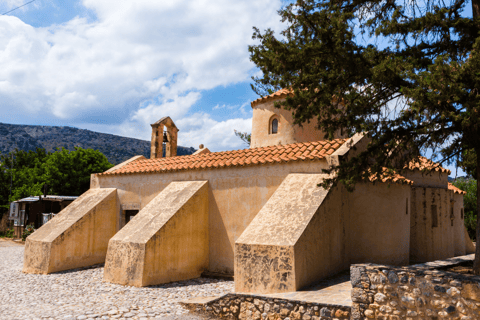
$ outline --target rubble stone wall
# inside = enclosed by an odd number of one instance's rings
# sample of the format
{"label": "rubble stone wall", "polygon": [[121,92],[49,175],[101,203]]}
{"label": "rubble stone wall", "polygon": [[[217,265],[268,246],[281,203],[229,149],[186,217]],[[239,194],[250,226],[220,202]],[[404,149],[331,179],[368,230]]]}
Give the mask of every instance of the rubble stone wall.
{"label": "rubble stone wall", "polygon": [[275,320],[281,319],[290,320],[319,320],[323,319],[336,320],[343,320],[350,319],[350,307],[344,306],[323,305],[321,304],[302,301],[285,300],[276,298],[271,298],[259,296],[238,294],[228,294],[220,298],[201,305],[197,304],[186,304],[186,307],[197,313],[204,313],[221,318],[247,320],[258,320],[262,319]]}
{"label": "rubble stone wall", "polygon": [[467,320],[480,319],[480,277],[439,270],[437,269],[461,264],[473,259],[473,255],[458,258],[448,259],[440,263],[429,263],[405,267],[398,267],[369,264],[351,265],[352,299],[353,303],[351,311],[351,319],[383,319],[388,320],[411,319],[454,319]]}

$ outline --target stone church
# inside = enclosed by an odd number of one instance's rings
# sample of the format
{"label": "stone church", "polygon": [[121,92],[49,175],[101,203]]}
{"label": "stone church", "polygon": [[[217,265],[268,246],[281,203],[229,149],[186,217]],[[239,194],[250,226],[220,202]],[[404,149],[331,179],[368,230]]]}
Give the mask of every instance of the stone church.
{"label": "stone church", "polygon": [[464,227],[463,192],[448,183],[448,170],[424,158],[403,175],[388,179],[358,184],[353,192],[347,192],[342,185],[327,189],[318,186],[327,176],[322,172],[363,149],[368,142],[365,136],[358,134],[350,138],[339,136],[330,141],[323,140],[323,134],[311,124],[296,126],[289,111],[275,108],[273,103],[285,98],[289,92],[282,90],[252,102],[253,114],[251,145],[250,149],[218,152],[211,152],[203,145],[194,155],[176,156],[177,128],[169,116],[152,124],[151,159],[137,156],[102,173],[92,175],[90,189],[27,239],[23,272],[46,274],[105,262],[104,281],[135,286],[147,286],[211,275],[234,276],[236,292],[270,293],[295,291],[348,268],[350,264],[368,262],[392,265],[402,265],[457,256],[472,252],[473,246]]}

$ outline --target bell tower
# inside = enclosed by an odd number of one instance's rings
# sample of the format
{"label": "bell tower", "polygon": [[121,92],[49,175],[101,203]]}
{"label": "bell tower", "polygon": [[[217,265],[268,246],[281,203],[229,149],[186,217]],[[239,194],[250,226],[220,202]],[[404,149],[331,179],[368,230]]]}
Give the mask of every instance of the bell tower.
{"label": "bell tower", "polygon": [[164,117],[153,124],[151,124],[152,128],[151,146],[151,150],[150,159],[163,158],[163,144],[165,143],[166,150],[165,151],[165,157],[173,157],[177,155],[177,143],[178,129],[175,125],[171,118],[167,116],[168,117]]}

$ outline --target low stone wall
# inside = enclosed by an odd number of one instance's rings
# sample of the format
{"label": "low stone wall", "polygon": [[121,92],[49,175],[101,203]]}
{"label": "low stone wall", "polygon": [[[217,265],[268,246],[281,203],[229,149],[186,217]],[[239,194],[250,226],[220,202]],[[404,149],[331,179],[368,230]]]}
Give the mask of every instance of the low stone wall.
{"label": "low stone wall", "polygon": [[452,319],[467,320],[480,319],[480,276],[466,275],[444,271],[437,269],[458,265],[473,260],[473,255],[470,255],[441,261],[404,267],[398,267],[368,264],[351,265],[352,300],[351,319],[384,319],[388,320],[411,319]]}
{"label": "low stone wall", "polygon": [[255,320],[265,319],[272,320],[282,319],[287,320],[335,320],[350,319],[350,307],[342,306],[326,305],[301,301],[287,300],[250,295],[238,294],[228,294],[220,298],[202,303],[184,303],[184,305],[192,311],[198,313],[202,313],[228,319]]}

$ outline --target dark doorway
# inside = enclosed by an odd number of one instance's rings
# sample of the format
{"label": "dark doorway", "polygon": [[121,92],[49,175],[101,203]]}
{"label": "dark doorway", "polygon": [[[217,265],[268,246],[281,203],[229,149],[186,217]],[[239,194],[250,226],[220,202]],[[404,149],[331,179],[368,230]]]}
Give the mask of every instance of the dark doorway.
{"label": "dark doorway", "polygon": [[128,223],[139,211],[140,210],[125,210],[125,223]]}

